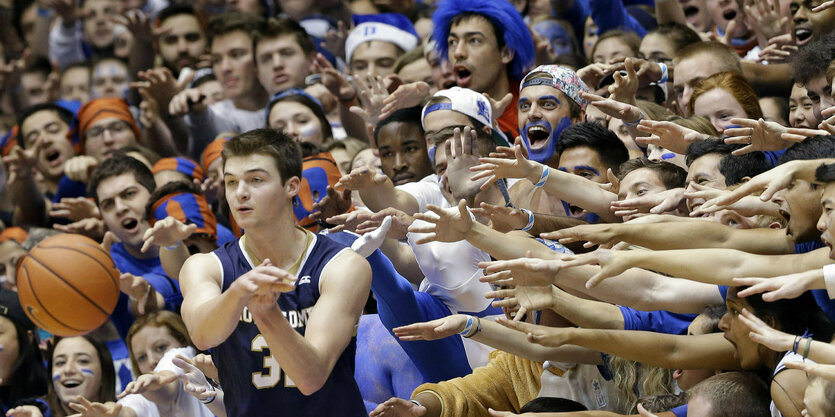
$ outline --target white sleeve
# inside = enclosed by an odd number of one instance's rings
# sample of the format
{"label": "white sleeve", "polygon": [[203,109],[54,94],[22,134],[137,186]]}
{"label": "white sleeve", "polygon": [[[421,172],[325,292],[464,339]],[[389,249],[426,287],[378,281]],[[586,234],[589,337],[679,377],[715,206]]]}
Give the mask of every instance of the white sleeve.
{"label": "white sleeve", "polygon": [[61,16],[59,16],[54,23],[49,35],[49,57],[52,62],[57,62],[60,68],[63,69],[69,65],[77,62],[81,62],[86,59],[82,48],[82,30],[80,21],[70,27],[64,27]]}
{"label": "white sleeve", "polygon": [[152,402],[139,394],[130,394],[116,402],[124,407],[131,408],[136,413],[137,417],[160,417],[159,411],[156,405]]}
{"label": "white sleeve", "polygon": [[828,295],[830,299],[835,299],[835,264],[830,264],[823,266],[823,272],[826,290]]}
{"label": "white sleeve", "polygon": [[418,212],[427,212],[426,205],[431,204],[439,206],[443,208],[450,206],[444,197],[439,185],[437,177],[433,174],[418,182],[414,182],[396,186],[396,188],[413,196],[418,204]]}
{"label": "white sleeve", "polygon": [[176,348],[168,350],[160,360],[154,370],[154,372],[170,371],[179,376],[181,375],[185,375],[185,371],[181,368],[173,364],[173,358],[179,355],[191,360],[198,353],[194,348],[189,346],[190,347]]}

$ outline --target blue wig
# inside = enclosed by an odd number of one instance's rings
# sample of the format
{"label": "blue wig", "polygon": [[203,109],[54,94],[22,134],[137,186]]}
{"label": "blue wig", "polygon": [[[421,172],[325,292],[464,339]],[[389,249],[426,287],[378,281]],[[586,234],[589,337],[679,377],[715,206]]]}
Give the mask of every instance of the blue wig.
{"label": "blue wig", "polygon": [[510,70],[509,75],[516,80],[521,80],[534,64],[534,46],[532,37],[521,16],[507,0],[442,0],[433,15],[434,32],[433,37],[436,41],[438,53],[444,59],[448,58],[448,46],[447,41],[449,34],[452,20],[460,14],[469,13],[481,15],[490,21],[494,28],[498,28],[502,32],[504,44],[514,53],[514,57],[510,64]]}

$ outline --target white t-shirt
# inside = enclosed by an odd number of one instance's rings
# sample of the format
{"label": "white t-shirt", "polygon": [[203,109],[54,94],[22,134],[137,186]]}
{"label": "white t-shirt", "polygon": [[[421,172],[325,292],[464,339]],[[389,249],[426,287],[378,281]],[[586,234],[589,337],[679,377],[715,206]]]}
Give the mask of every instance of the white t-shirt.
{"label": "white t-shirt", "polygon": [[[118,403],[131,408],[135,411],[138,417],[160,417],[162,413],[167,417],[212,417],[215,415],[195,397],[184,391],[183,383],[178,383],[178,390],[170,410],[160,410],[158,406],[141,395],[129,395],[118,401]],[[197,353],[196,349],[189,347],[172,349],[165,353],[153,372],[170,371],[178,375],[185,374],[182,369],[173,364],[173,358],[178,355],[188,358],[193,358]]]}
{"label": "white t-shirt", "polygon": [[189,113],[185,120],[189,127],[190,139],[188,153],[194,160],[199,160],[205,147],[221,133],[226,132],[241,133],[266,126],[266,115],[265,110],[261,109],[254,111],[244,110],[237,108],[232,100],[228,99],[212,104],[207,110]]}

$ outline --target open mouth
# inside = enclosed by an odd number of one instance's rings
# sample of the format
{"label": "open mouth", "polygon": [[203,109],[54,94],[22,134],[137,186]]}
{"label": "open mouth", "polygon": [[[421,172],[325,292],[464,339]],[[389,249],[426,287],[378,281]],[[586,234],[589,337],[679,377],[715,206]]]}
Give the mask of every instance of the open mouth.
{"label": "open mouth", "polygon": [[136,219],[128,218],[129,219],[124,219],[121,224],[123,228],[127,231],[133,231],[137,228],[139,223]]}
{"label": "open mouth", "polygon": [[74,380],[67,380],[60,383],[66,388],[74,388],[80,386],[82,383],[82,381]]}
{"label": "open mouth", "polygon": [[455,80],[447,80],[449,81],[445,81],[442,86],[443,88],[444,89],[448,89],[457,86],[457,84]]}
{"label": "open mouth", "polygon": [[734,19],[737,15],[737,11],[735,10],[728,10],[723,13],[723,17],[727,20],[729,21]]}
{"label": "open mouth", "polygon": [[457,84],[459,86],[466,87],[469,83],[472,75],[471,71],[467,68],[463,66],[456,66],[454,69],[454,74],[456,78]]}
{"label": "open mouth", "polygon": [[551,133],[549,129],[544,126],[540,125],[534,125],[529,127],[526,133],[529,141],[530,147],[533,149],[540,149],[546,145]]}
{"label": "open mouth", "polygon": [[700,11],[698,7],[694,6],[689,6],[684,8],[684,13],[686,17],[691,17],[697,15]]}
{"label": "open mouth", "polygon": [[779,213],[786,221],[787,222],[790,220],[791,214],[788,212],[784,210],[780,209],[779,212]]}
{"label": "open mouth", "polygon": [[810,39],[812,35],[812,31],[808,29],[804,28],[795,28],[795,35],[796,43],[799,45],[806,43]]}
{"label": "open mouth", "polygon": [[61,162],[59,159],[60,157],[60,152],[56,150],[50,150],[52,151],[48,151],[45,155],[46,161],[50,164],[48,165],[53,166]]}

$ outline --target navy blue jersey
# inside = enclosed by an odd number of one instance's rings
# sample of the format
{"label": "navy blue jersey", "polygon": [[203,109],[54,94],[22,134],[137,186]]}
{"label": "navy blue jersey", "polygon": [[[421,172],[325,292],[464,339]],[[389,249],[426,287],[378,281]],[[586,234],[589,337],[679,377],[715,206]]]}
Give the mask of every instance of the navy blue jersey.
{"label": "navy blue jersey", "polygon": [[[294,383],[282,370],[280,365],[271,355],[265,339],[260,333],[248,310],[244,308],[236,329],[226,340],[211,351],[214,362],[218,369],[220,383],[224,391],[224,404],[229,417],[270,416],[367,416],[360,392],[354,379],[354,361],[356,349],[356,337],[352,339],[337,361],[326,383],[320,390],[309,396],[303,395],[296,387]],[[346,247],[320,235],[314,235],[313,241],[308,247],[298,271],[295,291],[281,294],[277,301],[280,309],[294,329],[304,336],[308,317],[320,295],[320,275],[325,266]],[[240,239],[225,244],[213,252],[222,265],[222,291],[226,291],[236,279],[253,268],[252,261],[243,249]]]}

